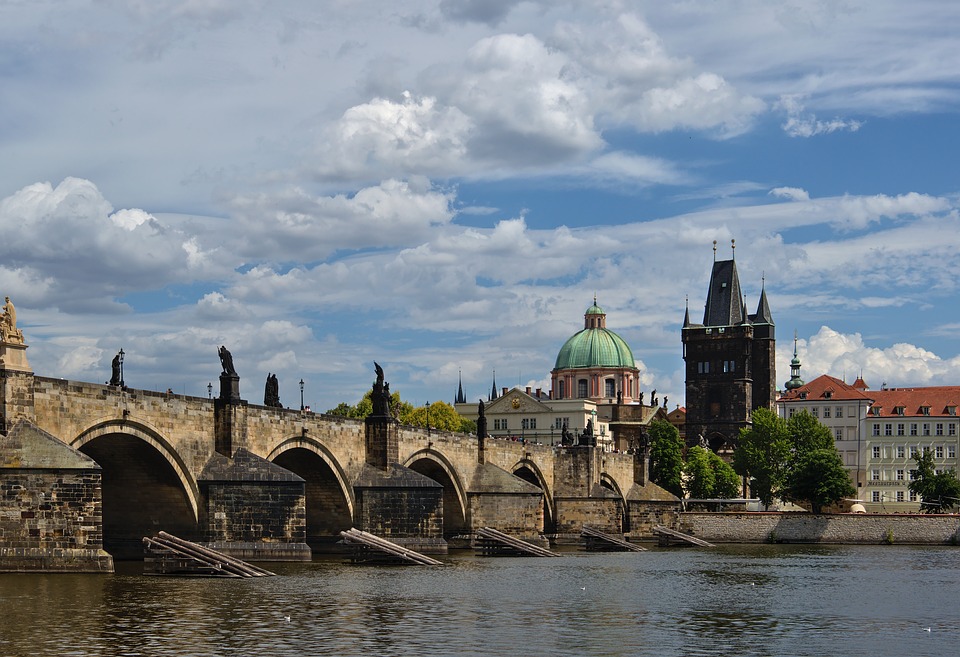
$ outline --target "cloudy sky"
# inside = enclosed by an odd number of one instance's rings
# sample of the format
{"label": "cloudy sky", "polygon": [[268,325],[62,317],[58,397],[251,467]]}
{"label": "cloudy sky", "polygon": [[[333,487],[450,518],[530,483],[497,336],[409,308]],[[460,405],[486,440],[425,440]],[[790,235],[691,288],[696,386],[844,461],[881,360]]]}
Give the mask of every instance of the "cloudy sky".
{"label": "cloudy sky", "polygon": [[778,330],[778,382],[787,381],[795,331],[807,381],[822,373],[892,385],[960,384],[959,220],[960,6],[938,0],[732,0],[643,1],[361,0],[258,2],[251,0],[0,0],[0,294],[13,298],[36,374],[99,382],[109,379],[111,357],[123,347],[126,381],[131,387],[204,395],[219,374],[218,345],[233,352],[244,398],[260,404],[267,372],[278,373],[282,402],[297,407],[302,377],[306,403],[319,410],[358,400],[373,381],[375,359],[394,388],[409,402],[452,401],[460,372],[468,399],[486,398],[494,371],[498,386],[549,387],[549,373],[562,342],[583,326],[583,313],[596,295],[611,327],[631,344],[647,389],[684,401],[680,328],[687,299],[694,320],[701,316],[713,256],[729,258],[732,238],[744,293],[752,309],[764,284]]}

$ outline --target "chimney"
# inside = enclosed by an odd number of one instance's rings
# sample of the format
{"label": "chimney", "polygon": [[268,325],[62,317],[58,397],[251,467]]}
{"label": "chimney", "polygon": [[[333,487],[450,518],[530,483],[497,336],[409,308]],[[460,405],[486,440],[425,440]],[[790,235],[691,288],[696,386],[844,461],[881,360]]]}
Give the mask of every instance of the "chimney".
{"label": "chimney", "polygon": [[536,397],[537,399],[541,399],[542,395],[542,390],[541,388],[537,388],[536,391]]}
{"label": "chimney", "polygon": [[530,395],[531,393],[531,387],[529,386],[528,385],[525,389],[526,394]]}

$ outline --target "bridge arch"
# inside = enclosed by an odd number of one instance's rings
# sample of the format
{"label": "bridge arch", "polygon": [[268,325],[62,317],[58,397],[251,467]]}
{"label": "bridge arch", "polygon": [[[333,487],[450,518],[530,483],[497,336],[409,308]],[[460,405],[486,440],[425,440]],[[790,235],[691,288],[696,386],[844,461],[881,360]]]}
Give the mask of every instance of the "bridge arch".
{"label": "bridge arch", "polygon": [[140,559],[143,555],[142,538],[162,530],[192,540],[199,540],[198,513],[200,496],[197,483],[186,464],[177,452],[159,432],[143,423],[129,420],[108,419],[96,423],[82,432],[71,442],[71,446],[94,459],[102,467],[102,488],[104,548],[117,559]]}
{"label": "bridge arch", "polygon": [[445,538],[467,532],[467,513],[466,492],[462,483],[461,478],[453,464],[441,453],[428,446],[410,455],[402,465],[432,479],[443,486],[443,531]]}
{"label": "bridge arch", "polygon": [[296,474],[305,480],[307,542],[314,551],[331,551],[340,537],[338,532],[350,529],[353,525],[354,507],[355,503],[352,485],[340,464],[326,446],[312,438],[301,436],[294,436],[282,441],[272,448],[266,459]]}
{"label": "bridge arch", "polygon": [[513,475],[539,488],[543,491],[544,501],[544,526],[543,531],[546,533],[554,533],[556,529],[555,526],[555,503],[542,472],[538,465],[532,460],[527,458],[523,458],[512,467],[511,471]]}
{"label": "bridge arch", "polygon": [[622,505],[622,515],[621,530],[625,533],[630,532],[629,523],[629,514],[626,500],[622,491],[618,483],[612,476],[605,472],[601,472],[599,482],[600,486],[616,494]]}

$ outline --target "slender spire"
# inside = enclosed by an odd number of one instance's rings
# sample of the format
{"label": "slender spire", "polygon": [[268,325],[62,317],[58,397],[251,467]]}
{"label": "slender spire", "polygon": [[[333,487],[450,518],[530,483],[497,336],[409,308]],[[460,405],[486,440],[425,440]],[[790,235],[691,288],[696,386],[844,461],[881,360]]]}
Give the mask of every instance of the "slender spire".
{"label": "slender spire", "polygon": [[497,386],[495,376],[495,368],[493,371],[493,380],[491,392],[490,396],[487,401],[492,401],[498,398]]}
{"label": "slender spire", "polygon": [[683,327],[686,328],[690,326],[689,307],[689,295],[687,295],[685,301],[685,314],[684,318]]}
{"label": "slender spire", "polygon": [[791,379],[785,383],[784,386],[787,391],[791,391],[803,386],[804,382],[800,376],[800,371],[801,363],[798,357],[797,346],[798,339],[796,330],[795,329],[794,344],[794,354],[790,364],[791,372]]}
{"label": "slender spire", "polygon": [[765,291],[765,280],[762,279],[762,288],[757,311],[755,318],[755,323],[768,324],[773,325],[774,323]]}
{"label": "slender spire", "polygon": [[466,403],[466,398],[462,386],[462,369],[459,372],[459,379],[458,392],[456,396],[456,399],[455,403]]}
{"label": "slender spire", "polygon": [[731,239],[731,250],[732,256],[731,254],[732,259],[735,259],[735,247],[736,249],[735,243],[735,239]]}

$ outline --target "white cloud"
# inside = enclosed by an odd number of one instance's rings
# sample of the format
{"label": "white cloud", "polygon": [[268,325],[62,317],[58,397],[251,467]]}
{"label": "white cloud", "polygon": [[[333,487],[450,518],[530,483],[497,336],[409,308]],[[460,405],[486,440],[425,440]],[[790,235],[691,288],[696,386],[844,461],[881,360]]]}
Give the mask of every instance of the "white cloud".
{"label": "white cloud", "polygon": [[787,134],[793,137],[809,137],[841,131],[857,132],[862,126],[862,122],[857,120],[845,120],[837,118],[826,121],[819,120],[811,113],[806,113],[798,95],[784,95],[780,99],[776,106],[787,114],[787,118],[782,127]]}
{"label": "white cloud", "polygon": [[[909,343],[895,343],[885,347],[868,345],[860,333],[845,334],[823,325],[819,331],[808,339],[798,341],[798,354],[802,364],[801,375],[806,382],[822,374],[828,374],[845,380],[849,383],[861,375],[872,389],[879,389],[882,383],[892,387],[941,385],[955,385],[960,378],[960,357],[945,359],[928,349]],[[778,372],[789,371],[789,359],[793,356],[784,350],[778,357]]]}
{"label": "white cloud", "polygon": [[783,198],[795,201],[809,201],[810,199],[809,193],[804,189],[792,187],[779,187],[771,190],[768,194],[779,198]]}

